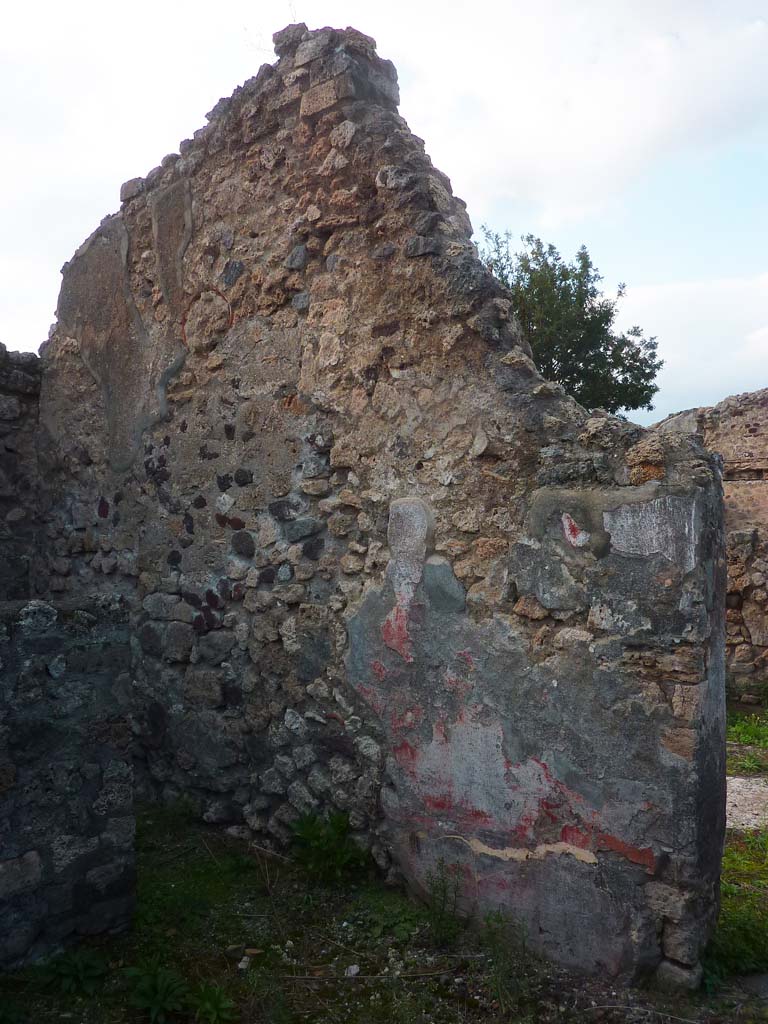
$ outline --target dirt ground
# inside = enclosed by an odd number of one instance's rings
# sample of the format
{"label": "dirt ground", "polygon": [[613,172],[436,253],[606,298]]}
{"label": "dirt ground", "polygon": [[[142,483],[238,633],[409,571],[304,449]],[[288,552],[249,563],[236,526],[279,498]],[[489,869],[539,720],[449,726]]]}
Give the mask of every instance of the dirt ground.
{"label": "dirt ground", "polygon": [[768,778],[761,776],[745,777],[729,776],[727,783],[727,823],[729,828],[740,830],[762,829],[768,827]]}

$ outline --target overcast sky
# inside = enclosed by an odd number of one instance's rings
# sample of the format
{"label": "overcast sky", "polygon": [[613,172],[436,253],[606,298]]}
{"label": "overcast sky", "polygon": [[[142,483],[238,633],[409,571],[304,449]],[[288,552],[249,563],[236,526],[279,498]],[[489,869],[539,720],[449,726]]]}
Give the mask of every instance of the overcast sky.
{"label": "overcast sky", "polygon": [[273,57],[271,34],[291,21],[306,21],[310,28],[353,25],[376,38],[380,54],[395,61],[401,79],[401,112],[468,206],[474,226],[539,234],[569,257],[585,242],[610,291],[626,280],[621,326],[639,325],[657,338],[665,365],[655,412],[632,417],[646,423],[679,409],[713,403],[732,393],[768,386],[768,0],[519,0],[462,2],[337,0],[229,0],[225,5],[189,0],[98,0],[28,0],[4,5],[0,44],[0,140],[0,339],[11,349],[36,349],[47,335],[57,300],[60,267],[106,214],[117,209],[120,182],[146,173],[204,122],[205,112]]}

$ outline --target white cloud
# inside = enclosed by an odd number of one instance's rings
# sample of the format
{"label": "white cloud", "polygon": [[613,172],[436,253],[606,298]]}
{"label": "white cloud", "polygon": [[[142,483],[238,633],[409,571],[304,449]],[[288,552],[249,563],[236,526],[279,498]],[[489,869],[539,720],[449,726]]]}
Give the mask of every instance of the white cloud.
{"label": "white cloud", "polygon": [[[5,6],[0,41],[0,136],[3,142],[0,183],[0,338],[12,347],[36,348],[46,335],[58,289],[58,269],[103,216],[117,207],[120,182],[149,170],[205,121],[203,114],[266,61],[272,61],[271,32],[295,19],[314,26],[352,24],[377,37],[380,55],[393,59],[401,73],[402,112],[468,205],[476,227],[501,203],[512,199],[524,204],[528,224],[545,228],[611,203],[619,210],[626,184],[677,151],[705,152],[768,123],[768,35],[765,0],[595,0],[481,1],[469,7],[454,0],[391,0],[386,6],[363,0],[231,0],[220,9],[203,0],[133,0],[129,5],[93,0],[42,0]],[[727,303],[709,312],[730,343],[739,332],[737,310]],[[681,348],[691,341],[690,329],[683,322],[675,327]],[[663,246],[665,225],[648,226]],[[759,343],[743,343],[745,360]],[[665,345],[671,332],[655,327]],[[642,315],[638,321],[652,327],[653,316]]]}
{"label": "white cloud", "polygon": [[748,353],[762,359],[763,363],[763,371],[766,377],[766,384],[768,387],[768,326],[764,326],[747,334],[745,341],[745,348]]}
{"label": "white cloud", "polygon": [[645,423],[654,422],[673,412],[693,407],[716,404],[728,395],[768,387],[768,273],[751,277],[674,283],[650,287],[629,288],[620,306],[620,327],[625,328],[639,323],[648,335],[657,335],[659,343],[659,353],[666,362],[658,378],[660,389],[653,413],[631,414],[632,419]]}
{"label": "white cloud", "polygon": [[[460,194],[471,197],[473,215],[485,217],[494,203],[512,199],[541,205],[544,224],[582,216],[620,194],[623,188],[662,157],[692,149],[704,151],[768,123],[768,22],[754,15],[760,4],[655,3],[543,0],[535,5],[518,1],[499,9],[492,25],[466,15],[459,31],[449,17],[435,26],[431,41],[441,60],[426,62],[404,95],[405,114],[428,140],[439,164],[448,167]],[[445,130],[454,110],[460,131]]]}

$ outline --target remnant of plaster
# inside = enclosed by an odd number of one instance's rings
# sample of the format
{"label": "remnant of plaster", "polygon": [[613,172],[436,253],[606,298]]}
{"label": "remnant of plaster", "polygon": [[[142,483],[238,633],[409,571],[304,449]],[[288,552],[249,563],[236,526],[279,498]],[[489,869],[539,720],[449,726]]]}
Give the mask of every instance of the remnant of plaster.
{"label": "remnant of plaster", "polygon": [[594,865],[598,863],[596,855],[592,852],[564,842],[541,844],[532,849],[513,847],[499,849],[489,846],[475,837],[468,839],[462,836],[449,834],[443,838],[457,840],[463,842],[475,853],[505,861],[513,861],[522,862],[533,859],[542,859],[550,854],[557,855],[568,855],[583,863]]}
{"label": "remnant of plaster", "polygon": [[395,592],[400,604],[407,606],[421,577],[423,568],[434,530],[434,524],[432,514],[425,502],[417,498],[406,498],[395,501],[391,504],[387,535],[392,557],[389,570]]}
{"label": "remnant of plaster", "polygon": [[585,546],[589,543],[590,537],[590,533],[582,529],[568,513],[564,512],[562,515],[562,522],[565,536],[569,543],[574,547],[580,548]]}
{"label": "remnant of plaster", "polygon": [[623,554],[645,556],[659,553],[673,563],[681,566],[685,572],[690,572],[696,564],[696,548],[698,539],[696,503],[694,498],[674,495],[665,495],[650,501],[637,504],[627,504],[603,513],[604,527],[610,532],[612,549]]}
{"label": "remnant of plaster", "polygon": [[395,559],[411,559],[424,562],[434,534],[434,521],[431,511],[425,502],[418,498],[403,498],[391,502],[387,533],[390,549]]}
{"label": "remnant of plaster", "polygon": [[411,649],[412,642],[408,629],[408,602],[397,604],[388,615],[382,626],[382,637],[387,647],[396,652],[407,662],[413,662],[413,657]]}

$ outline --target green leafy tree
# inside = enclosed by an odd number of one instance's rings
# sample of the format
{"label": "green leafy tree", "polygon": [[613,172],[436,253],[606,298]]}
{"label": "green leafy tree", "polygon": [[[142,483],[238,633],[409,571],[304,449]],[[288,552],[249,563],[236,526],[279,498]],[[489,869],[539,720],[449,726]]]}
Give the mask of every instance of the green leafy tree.
{"label": "green leafy tree", "polygon": [[529,234],[522,237],[523,250],[512,253],[510,233],[498,234],[483,226],[485,245],[480,255],[488,269],[511,291],[516,314],[525,337],[530,344],[537,366],[545,378],[556,381],[585,408],[602,408],[610,411],[652,408],[652,400],[659,388],[654,382],[663,363],[657,356],[656,337],[646,338],[640,327],[635,326],[624,333],[615,330],[618,302],[625,294],[625,284],[620,284],[615,298],[606,297],[598,286],[602,278],[584,245],[580,248],[572,262],[566,262],[556,248]]}

